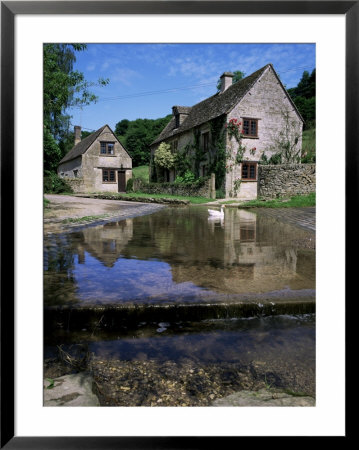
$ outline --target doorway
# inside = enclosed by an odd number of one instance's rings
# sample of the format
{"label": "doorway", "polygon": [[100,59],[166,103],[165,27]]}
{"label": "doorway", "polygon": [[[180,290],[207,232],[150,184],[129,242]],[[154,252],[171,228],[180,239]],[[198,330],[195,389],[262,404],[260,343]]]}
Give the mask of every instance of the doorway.
{"label": "doorway", "polygon": [[125,192],[126,190],[126,180],[125,171],[118,171],[118,192]]}

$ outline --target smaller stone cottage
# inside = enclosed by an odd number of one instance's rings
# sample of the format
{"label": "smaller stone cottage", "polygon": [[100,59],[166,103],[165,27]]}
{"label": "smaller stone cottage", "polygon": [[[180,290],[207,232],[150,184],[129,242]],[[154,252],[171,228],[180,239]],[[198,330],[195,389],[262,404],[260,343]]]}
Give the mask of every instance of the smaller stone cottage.
{"label": "smaller stone cottage", "polygon": [[[303,120],[301,116],[271,64],[268,64],[240,81],[232,83],[233,73],[225,72],[221,77],[221,87],[219,92],[191,107],[183,106],[172,107],[173,116],[171,120],[151,146],[151,170],[150,174],[152,181],[174,181],[180,168],[179,163],[190,162],[192,171],[196,177],[203,177],[215,172],[216,178],[216,188],[225,191],[225,196],[248,200],[257,198],[258,188],[258,164],[266,161],[282,149],[289,150],[293,161],[289,160],[288,153],[282,162],[299,162],[301,153]],[[160,172],[155,163],[155,152],[162,143],[168,144],[178,164]]]}
{"label": "smaller stone cottage", "polygon": [[58,168],[58,174],[61,178],[65,178],[73,188],[74,192],[82,193],[91,192],[125,192],[127,182],[132,176],[132,159],[128,153],[108,125],[105,125],[81,141],[81,127],[77,126],[74,127],[75,137],[74,146],[65,156],[60,162]]}

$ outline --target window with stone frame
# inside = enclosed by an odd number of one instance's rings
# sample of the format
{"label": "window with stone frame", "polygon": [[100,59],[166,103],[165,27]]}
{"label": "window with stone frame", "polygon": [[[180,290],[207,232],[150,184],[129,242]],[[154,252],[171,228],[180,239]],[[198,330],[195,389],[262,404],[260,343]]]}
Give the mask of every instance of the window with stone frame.
{"label": "window with stone frame", "polygon": [[244,137],[258,137],[258,119],[247,118],[243,118],[243,122],[242,133]]}
{"label": "window with stone frame", "polygon": [[116,170],[106,169],[102,169],[102,179],[103,183],[116,183]]}
{"label": "window with stone frame", "polygon": [[253,181],[257,180],[257,163],[255,162],[248,162],[244,161],[246,162],[242,162],[241,171],[241,179],[245,181]]}
{"label": "window with stone frame", "polygon": [[113,142],[107,142],[104,141],[100,142],[100,154],[104,156],[110,155],[114,155],[114,147],[115,143]]}

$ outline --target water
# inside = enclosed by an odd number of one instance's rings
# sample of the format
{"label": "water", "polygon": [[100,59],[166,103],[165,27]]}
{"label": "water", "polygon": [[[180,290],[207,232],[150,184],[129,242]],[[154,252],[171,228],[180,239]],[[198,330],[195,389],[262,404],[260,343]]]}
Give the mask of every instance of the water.
{"label": "water", "polygon": [[[206,206],[166,208],[150,215],[87,227],[68,233],[46,236],[44,244],[44,307],[81,307],[150,305],[185,304],[231,303],[246,300],[260,302],[262,298],[285,299],[315,297],[315,251],[306,244],[314,237],[312,233],[267,216],[237,209],[226,209],[224,220],[209,220]],[[195,388],[191,384],[189,404],[208,404],[210,394],[217,385],[215,395],[224,395],[247,386],[258,390],[268,379],[273,385],[311,394],[315,393],[315,314],[204,320],[195,322],[180,320],[167,321],[152,314],[150,319],[140,319],[135,323],[122,322],[120,326],[107,328],[93,324],[70,328],[66,319],[55,320],[56,326],[46,327],[44,359],[56,357],[58,344],[69,353],[74,344],[84,344],[93,357],[96,379],[107,396],[104,404],[137,406],[151,404],[164,392],[162,367],[167,367],[167,377],[179,378],[179,386],[186,386],[193,370],[208,375],[198,377]],[[147,398],[149,372],[155,394]],[[167,405],[175,405],[180,392],[174,391]],[[128,399],[120,386],[125,382],[131,387]],[[247,374],[245,379],[238,378],[238,373]]]}
{"label": "water", "polygon": [[244,210],[226,209],[224,221],[209,220],[206,207],[167,208],[151,215],[89,227],[67,234],[51,236],[45,239],[44,254],[44,289],[45,305],[75,305],[139,303],[235,301],[246,295],[256,296],[271,293],[309,292],[315,289],[315,251],[297,248],[292,242],[301,239],[309,239],[310,233],[279,222]]}

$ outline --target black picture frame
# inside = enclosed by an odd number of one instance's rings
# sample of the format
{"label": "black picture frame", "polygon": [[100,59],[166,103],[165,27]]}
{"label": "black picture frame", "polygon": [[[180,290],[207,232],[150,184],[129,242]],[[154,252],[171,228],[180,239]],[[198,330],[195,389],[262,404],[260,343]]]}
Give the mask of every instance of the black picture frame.
{"label": "black picture frame", "polygon": [[[357,133],[359,122],[359,1],[196,1],[81,1],[1,1],[1,220],[1,379],[1,436],[0,447],[8,449],[133,449],[158,449],[197,448],[240,445],[237,437],[164,437],[36,437],[14,436],[15,409],[14,402],[14,228],[14,40],[14,22],[16,14],[204,14],[306,14],[343,14],[346,19],[346,215],[346,236],[354,235],[355,220],[349,220],[349,205],[358,204],[358,161],[359,153]],[[346,267],[353,260],[355,246],[346,239]],[[346,272],[346,294],[352,291],[354,279]],[[350,431],[347,424],[345,438],[349,437]],[[346,326],[346,342],[348,334]]]}

